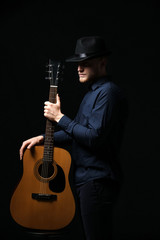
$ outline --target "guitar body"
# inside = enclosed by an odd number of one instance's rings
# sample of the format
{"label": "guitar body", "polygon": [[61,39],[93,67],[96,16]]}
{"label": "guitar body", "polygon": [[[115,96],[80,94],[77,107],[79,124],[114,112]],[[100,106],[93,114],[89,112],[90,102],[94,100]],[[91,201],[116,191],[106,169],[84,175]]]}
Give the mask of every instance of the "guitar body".
{"label": "guitar body", "polygon": [[24,154],[23,161],[23,174],[21,179],[19,183],[12,196],[10,204],[10,211],[13,218],[18,224],[26,228],[34,229],[47,230],[57,230],[63,228],[69,224],[72,220],[75,214],[75,203],[73,195],[70,187],[69,180],[69,174],[71,163],[71,158],[69,153],[65,150],[61,148],[54,148],[54,152],[53,156],[54,160],[47,169],[49,169],[47,173],[42,171],[43,165],[44,164],[42,160],[43,158],[44,146],[36,146],[31,150],[26,150]]}

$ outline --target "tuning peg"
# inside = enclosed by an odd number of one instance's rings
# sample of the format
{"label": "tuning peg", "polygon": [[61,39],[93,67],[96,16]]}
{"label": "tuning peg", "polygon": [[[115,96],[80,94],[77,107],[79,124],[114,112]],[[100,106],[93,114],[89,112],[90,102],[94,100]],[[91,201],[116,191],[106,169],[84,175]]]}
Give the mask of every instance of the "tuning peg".
{"label": "tuning peg", "polygon": [[54,65],[52,64],[46,64],[46,68],[51,67]]}

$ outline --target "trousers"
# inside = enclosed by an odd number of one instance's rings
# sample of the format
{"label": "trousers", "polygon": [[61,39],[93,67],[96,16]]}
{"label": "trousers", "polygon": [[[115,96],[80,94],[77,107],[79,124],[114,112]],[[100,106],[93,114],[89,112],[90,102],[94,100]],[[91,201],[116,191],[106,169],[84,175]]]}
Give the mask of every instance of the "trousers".
{"label": "trousers", "polygon": [[85,239],[88,240],[111,240],[112,238],[112,216],[113,204],[117,195],[118,191],[118,186],[116,182],[115,184],[115,181],[107,179],[95,179],[84,184],[76,187],[76,190],[78,199],[78,203],[80,211],[81,218],[84,231]]}

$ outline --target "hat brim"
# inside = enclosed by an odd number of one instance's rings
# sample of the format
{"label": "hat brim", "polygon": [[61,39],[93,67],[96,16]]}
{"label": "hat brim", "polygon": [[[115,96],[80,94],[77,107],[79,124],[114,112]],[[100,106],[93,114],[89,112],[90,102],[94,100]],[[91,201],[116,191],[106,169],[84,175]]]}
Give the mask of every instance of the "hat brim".
{"label": "hat brim", "polygon": [[79,62],[89,59],[98,57],[103,56],[107,56],[111,54],[112,53],[111,51],[107,51],[107,52],[92,54],[87,54],[89,55],[85,54],[82,54],[84,53],[80,54],[74,55],[70,57],[65,60],[67,62]]}

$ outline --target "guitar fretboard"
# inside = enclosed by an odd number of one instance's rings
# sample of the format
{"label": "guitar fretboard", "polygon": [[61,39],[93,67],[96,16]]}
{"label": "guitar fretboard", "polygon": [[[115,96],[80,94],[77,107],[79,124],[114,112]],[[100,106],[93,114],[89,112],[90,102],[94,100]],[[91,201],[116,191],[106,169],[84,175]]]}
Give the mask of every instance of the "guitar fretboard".
{"label": "guitar fretboard", "polygon": [[[46,162],[53,162],[53,157],[54,141],[54,131],[55,127],[54,122],[51,121],[47,119],[46,122],[46,126],[45,137],[44,146],[43,161]],[[57,87],[58,86],[51,85],[50,88],[49,97],[49,101],[53,103],[56,103]]]}

